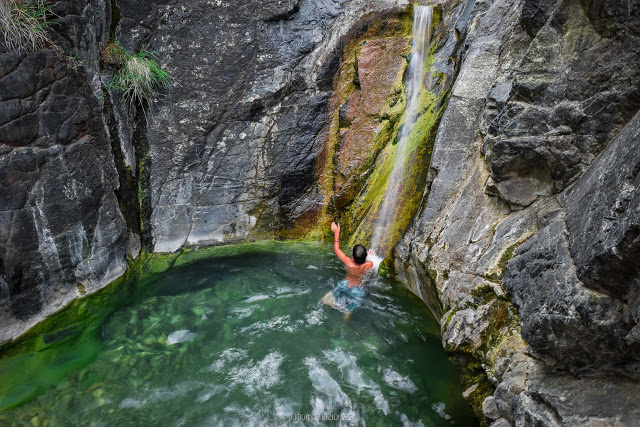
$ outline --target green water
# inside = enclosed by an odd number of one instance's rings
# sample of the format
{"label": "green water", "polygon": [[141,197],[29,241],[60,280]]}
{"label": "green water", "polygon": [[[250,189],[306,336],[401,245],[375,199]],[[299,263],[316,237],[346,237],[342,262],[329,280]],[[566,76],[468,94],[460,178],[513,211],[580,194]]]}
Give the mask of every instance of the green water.
{"label": "green water", "polygon": [[457,374],[440,345],[439,326],[422,303],[401,286],[383,279],[371,289],[363,305],[346,321],[342,313],[321,304],[320,300],[345,274],[327,245],[291,243],[278,245],[278,251],[246,250],[239,255],[203,260],[130,284],[76,311],[76,326],[63,325],[53,334],[39,336],[21,352],[9,351],[0,364],[0,424],[67,426],[71,425],[287,425],[291,424],[368,425],[478,425],[462,397]]}

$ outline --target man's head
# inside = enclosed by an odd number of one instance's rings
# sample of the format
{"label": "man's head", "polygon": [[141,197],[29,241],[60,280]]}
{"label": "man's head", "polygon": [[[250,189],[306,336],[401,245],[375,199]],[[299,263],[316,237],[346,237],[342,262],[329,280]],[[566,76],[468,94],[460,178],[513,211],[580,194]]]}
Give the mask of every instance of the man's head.
{"label": "man's head", "polygon": [[362,244],[358,244],[353,247],[353,257],[354,261],[358,264],[363,264],[366,260],[367,255],[367,251],[365,247]]}

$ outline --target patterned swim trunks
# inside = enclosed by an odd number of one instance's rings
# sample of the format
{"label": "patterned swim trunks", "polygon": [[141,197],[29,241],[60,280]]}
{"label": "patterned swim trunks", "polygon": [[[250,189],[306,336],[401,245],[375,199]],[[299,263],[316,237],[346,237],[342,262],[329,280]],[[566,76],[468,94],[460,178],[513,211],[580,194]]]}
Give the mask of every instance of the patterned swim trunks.
{"label": "patterned swim trunks", "polygon": [[344,311],[350,312],[359,307],[362,303],[366,293],[362,287],[358,286],[349,287],[349,283],[346,279],[342,279],[332,291],[336,305]]}

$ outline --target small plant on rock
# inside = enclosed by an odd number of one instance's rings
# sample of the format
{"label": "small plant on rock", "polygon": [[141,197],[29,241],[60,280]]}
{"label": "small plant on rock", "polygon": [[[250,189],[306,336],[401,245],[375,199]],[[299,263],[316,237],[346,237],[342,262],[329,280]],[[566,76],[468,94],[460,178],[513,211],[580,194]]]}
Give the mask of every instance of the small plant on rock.
{"label": "small plant on rock", "polygon": [[8,49],[18,52],[24,52],[33,51],[44,47],[52,43],[51,39],[48,32],[51,22],[48,18],[52,15],[51,6],[44,0],[0,0],[0,31],[2,34],[2,41]]}
{"label": "small plant on rock", "polygon": [[119,68],[119,69],[109,84],[109,87],[121,90],[125,99],[128,99],[131,104],[136,103],[143,105],[145,100],[147,101],[157,96],[158,90],[169,86],[170,77],[168,73],[163,70],[156,61],[153,52],[143,49],[139,52],[133,55],[129,53],[123,48],[119,42],[112,42],[107,45],[101,55],[103,63],[113,65]]}
{"label": "small plant on rock", "polygon": [[100,59],[103,64],[116,66],[117,67],[122,67],[126,60],[129,55],[120,42],[116,41],[111,41],[104,48],[101,53]]}

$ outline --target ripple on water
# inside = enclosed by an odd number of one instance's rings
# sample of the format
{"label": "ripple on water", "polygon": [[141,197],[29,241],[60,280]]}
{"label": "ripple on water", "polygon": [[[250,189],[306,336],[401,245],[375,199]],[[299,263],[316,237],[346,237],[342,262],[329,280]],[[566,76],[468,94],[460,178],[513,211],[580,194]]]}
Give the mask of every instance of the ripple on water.
{"label": "ripple on water", "polygon": [[246,350],[234,348],[230,348],[224,350],[218,355],[216,360],[212,364],[207,367],[203,369],[203,371],[214,372],[219,372],[227,365],[231,362],[236,362],[248,358],[248,354]]}
{"label": "ripple on water", "polygon": [[312,311],[305,314],[305,318],[306,320],[309,325],[322,325],[326,317],[324,311],[324,307],[318,307],[313,310]]}
{"label": "ripple on water", "polygon": [[255,363],[252,361],[242,366],[234,367],[230,370],[228,377],[231,385],[240,385],[244,387],[248,393],[252,393],[258,390],[265,390],[274,386],[280,382],[280,366],[285,357],[278,352],[274,351],[268,354],[261,360]]}
{"label": "ripple on water", "polygon": [[260,321],[240,329],[241,334],[257,335],[266,332],[274,330],[278,330],[291,333],[296,331],[296,325],[292,323],[289,315],[281,315],[265,321]]}
{"label": "ripple on water", "polygon": [[312,407],[312,414],[318,416],[325,414],[340,414],[356,423],[359,419],[358,414],[354,411],[352,403],[350,399],[342,389],[339,384],[320,363],[316,358],[312,357],[305,358],[304,363],[308,368],[308,374],[314,389],[315,393],[310,400]]}
{"label": "ripple on water", "polygon": [[326,358],[337,365],[346,381],[355,388],[358,394],[364,389],[372,396],[375,407],[385,415],[389,414],[389,403],[385,398],[378,384],[373,381],[358,367],[356,357],[340,349],[328,350],[324,351]]}
{"label": "ripple on water", "polygon": [[151,405],[172,400],[185,395],[194,390],[203,387],[202,383],[188,381],[190,382],[183,382],[171,387],[163,387],[151,389],[147,389],[133,396],[125,398],[120,402],[119,406],[121,409],[134,408],[140,408]]}
{"label": "ripple on water", "polygon": [[188,330],[180,330],[172,332],[168,335],[167,340],[167,345],[171,345],[179,343],[191,341],[196,338],[197,334]]}

